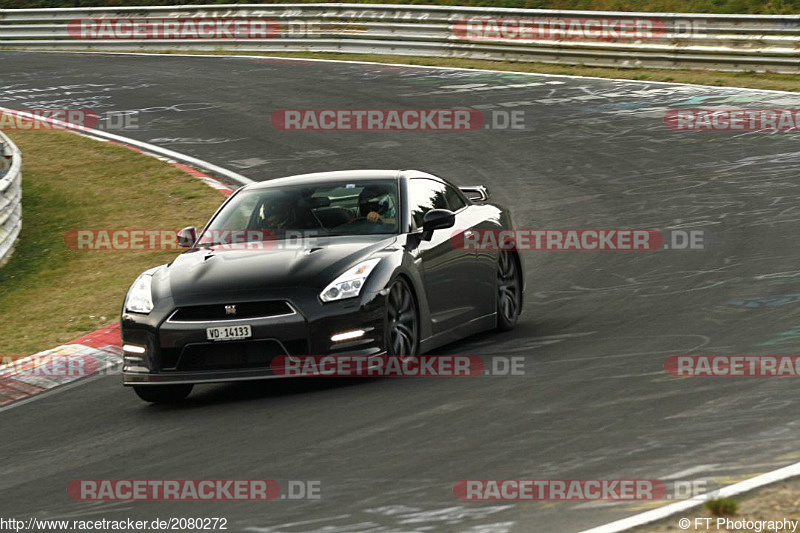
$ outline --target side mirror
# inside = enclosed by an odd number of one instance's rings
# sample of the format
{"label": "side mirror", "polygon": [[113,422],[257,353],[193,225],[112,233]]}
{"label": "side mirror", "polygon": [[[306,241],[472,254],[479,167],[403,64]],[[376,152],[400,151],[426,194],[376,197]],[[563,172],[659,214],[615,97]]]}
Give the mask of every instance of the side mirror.
{"label": "side mirror", "polygon": [[424,214],[423,219],[423,237],[426,241],[430,239],[434,230],[450,228],[455,225],[455,213],[449,210],[443,209],[432,209]]}
{"label": "side mirror", "polygon": [[183,248],[192,248],[196,242],[197,238],[197,232],[196,227],[187,227],[180,230],[177,235],[178,237],[178,245]]}
{"label": "side mirror", "polygon": [[486,202],[489,198],[489,193],[488,189],[484,186],[464,186],[459,188],[470,201],[475,202]]}

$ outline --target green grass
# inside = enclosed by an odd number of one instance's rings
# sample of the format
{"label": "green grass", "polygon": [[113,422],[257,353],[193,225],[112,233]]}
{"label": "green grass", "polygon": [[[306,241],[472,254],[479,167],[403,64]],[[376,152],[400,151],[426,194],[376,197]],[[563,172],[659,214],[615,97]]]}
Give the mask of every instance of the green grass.
{"label": "green grass", "polygon": [[[800,13],[800,0],[390,0],[386,1],[362,0],[351,0],[358,3],[428,4],[522,8],[601,10],[622,11],[671,12],[780,14]],[[249,3],[249,0],[185,0],[176,2],[172,0],[5,0],[3,8],[81,7],[96,6],[170,5]],[[274,1],[263,1],[258,3],[269,4],[282,3]],[[314,2],[318,0],[298,0],[298,2]]]}
{"label": "green grass", "polygon": [[730,516],[735,514],[738,509],[738,504],[733,498],[717,498],[705,502],[704,506],[715,516]]}
{"label": "green grass", "polygon": [[190,225],[202,226],[224,197],[198,180],[156,159],[122,148],[62,132],[10,132],[23,154],[23,227],[14,255],[0,272],[0,357],[25,355],[53,347],[118,320],[121,304],[128,287],[141,271],[170,260],[177,251],[77,251],[67,249],[63,239],[66,232],[72,229],[126,228],[133,229],[177,229]]}

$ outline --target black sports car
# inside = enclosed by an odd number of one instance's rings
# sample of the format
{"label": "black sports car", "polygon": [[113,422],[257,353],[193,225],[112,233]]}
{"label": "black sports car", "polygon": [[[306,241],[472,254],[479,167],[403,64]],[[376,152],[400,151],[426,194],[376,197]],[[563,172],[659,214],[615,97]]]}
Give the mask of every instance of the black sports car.
{"label": "black sports car", "polygon": [[469,250],[453,244],[456,234],[513,228],[509,212],[489,203],[485,187],[456,187],[437,176],[417,171],[358,170],[309,174],[247,185],[227,199],[198,236],[192,227],[180,231],[181,244],[190,249],[172,262],[144,272],[132,285],[123,304],[121,324],[124,356],[123,380],[144,400],[155,402],[179,401],[189,394],[194,384],[276,377],[269,365],[276,356],[343,354],[368,357],[382,355],[413,356],[482,330],[513,328],[521,311],[524,285],[522,258],[515,250]]}

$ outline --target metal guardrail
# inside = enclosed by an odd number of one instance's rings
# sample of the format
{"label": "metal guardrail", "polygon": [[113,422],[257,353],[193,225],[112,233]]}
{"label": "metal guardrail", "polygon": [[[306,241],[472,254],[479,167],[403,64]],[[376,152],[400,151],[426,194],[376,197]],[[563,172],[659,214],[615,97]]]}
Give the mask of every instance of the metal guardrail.
{"label": "metal guardrail", "polygon": [[[45,9],[0,9],[0,47],[34,49],[192,50],[295,51],[365,53],[544,62],[618,67],[681,68],[800,73],[800,15],[734,15],[571,11],[419,5],[359,4],[279,4],[263,5],[239,4],[235,5]],[[83,39],[70,34],[70,26],[87,19],[115,20],[174,19],[268,19],[275,22],[276,32],[267,39],[214,38],[176,39],[154,38],[111,38]],[[613,24],[635,24],[648,20],[655,31],[621,36],[612,31],[596,37],[595,29]],[[539,28],[535,32],[521,33],[525,28]],[[551,31],[563,25],[565,31]],[[477,25],[487,31],[473,31]]]}
{"label": "metal guardrail", "polygon": [[21,173],[21,153],[11,140],[0,131],[0,182],[0,267],[4,264],[11,254],[14,244],[22,226],[21,185],[22,178]]}

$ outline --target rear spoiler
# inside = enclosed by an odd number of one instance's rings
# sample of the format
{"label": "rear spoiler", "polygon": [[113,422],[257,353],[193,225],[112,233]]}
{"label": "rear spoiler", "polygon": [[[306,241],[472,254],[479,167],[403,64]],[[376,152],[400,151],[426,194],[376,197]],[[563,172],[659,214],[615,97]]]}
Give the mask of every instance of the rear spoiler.
{"label": "rear spoiler", "polygon": [[483,202],[489,199],[489,193],[488,189],[484,186],[464,186],[459,188],[465,195],[468,199],[472,201]]}

